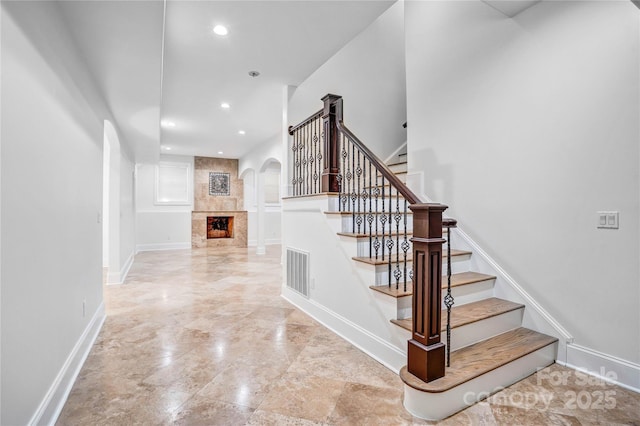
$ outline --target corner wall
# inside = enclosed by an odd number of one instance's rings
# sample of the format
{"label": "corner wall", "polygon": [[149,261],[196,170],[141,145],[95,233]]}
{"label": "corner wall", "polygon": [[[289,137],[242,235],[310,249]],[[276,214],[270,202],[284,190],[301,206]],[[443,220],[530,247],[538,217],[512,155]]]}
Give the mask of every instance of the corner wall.
{"label": "corner wall", "polygon": [[[423,175],[422,185],[429,198],[450,206],[447,215],[457,218],[462,228],[575,337],[575,344],[634,363],[640,363],[639,221],[640,59],[640,13],[631,2],[541,2],[511,19],[481,2],[435,2],[405,1],[409,172]],[[596,211],[620,211],[620,230],[596,230]]]}
{"label": "corner wall", "polygon": [[54,422],[68,391],[104,319],[102,288],[102,228],[99,218],[102,201],[102,162],[105,107],[59,18],[56,6],[51,2],[2,2],[1,19],[2,79],[1,178],[2,186],[1,243],[2,247],[1,368],[2,409],[0,423],[8,425]]}

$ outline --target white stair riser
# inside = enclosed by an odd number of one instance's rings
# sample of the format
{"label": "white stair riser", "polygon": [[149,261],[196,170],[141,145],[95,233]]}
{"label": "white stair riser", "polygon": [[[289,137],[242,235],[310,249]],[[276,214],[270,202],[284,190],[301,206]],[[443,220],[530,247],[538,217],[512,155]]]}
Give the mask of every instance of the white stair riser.
{"label": "white stair riser", "polygon": [[402,163],[400,164],[388,165],[388,167],[391,171],[395,173],[406,172],[407,170],[407,163]]}
{"label": "white stair riser", "polygon": [[[492,291],[495,281],[494,279],[457,286],[452,288],[452,296],[454,299],[454,306],[459,306],[493,297]],[[385,296],[391,299],[397,299],[398,311],[401,309],[399,307],[410,306],[413,295],[403,296],[404,297],[394,298],[390,296]],[[411,316],[411,311],[409,311],[407,315],[394,317],[398,319],[403,319]],[[442,294],[443,300],[446,293],[446,289],[442,288]],[[443,312],[446,312],[446,307],[443,302],[442,306]],[[407,283],[408,289],[413,284]]]}
{"label": "white stair riser", "polygon": [[[411,316],[411,297],[397,298],[399,299],[394,298],[380,292],[372,291],[374,293],[374,297],[380,308],[383,313],[388,314],[385,318],[406,318]],[[403,351],[407,351],[405,347]]]}
{"label": "white stair riser", "polygon": [[[493,297],[493,292],[495,280],[491,280],[483,281],[475,283],[453,287],[452,290],[452,295],[454,299],[454,304],[459,306]],[[446,289],[443,289],[443,298],[446,293]]]}
{"label": "white stair riser", "polygon": [[[523,308],[498,315],[453,329],[451,333],[451,350],[454,351],[470,345],[490,338],[514,329],[521,326],[524,307]],[[443,332],[443,341],[446,345],[446,332]],[[446,310],[443,310],[442,315],[446,318]]]}
{"label": "white stair riser", "polygon": [[414,416],[429,420],[441,420],[477,402],[480,397],[492,394],[534,373],[540,368],[548,366],[554,362],[557,350],[557,342],[544,347],[527,355],[460,385],[448,391],[439,393],[428,393],[417,390],[407,385],[404,386],[404,407]]}
{"label": "white stair riser", "polygon": [[[524,308],[502,314],[466,325],[452,329],[451,334],[451,350],[454,351],[489,338],[493,337],[521,326],[522,317]],[[412,337],[410,331],[398,326],[402,331],[403,337],[408,340]],[[446,332],[443,330],[441,338],[442,343],[446,344]],[[446,310],[443,310],[442,315],[446,317]],[[412,315],[403,317],[407,318]]]}

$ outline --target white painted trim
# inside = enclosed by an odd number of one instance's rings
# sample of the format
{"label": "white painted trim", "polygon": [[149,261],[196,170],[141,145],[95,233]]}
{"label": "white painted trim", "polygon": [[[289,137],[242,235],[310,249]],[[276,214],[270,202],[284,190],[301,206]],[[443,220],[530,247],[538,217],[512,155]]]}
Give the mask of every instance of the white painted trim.
{"label": "white painted trim", "polygon": [[290,289],[283,285],[282,292],[282,297],[289,302],[341,337],[349,342],[397,374],[406,363],[406,355],[397,348],[346,318],[309,299]]}
{"label": "white painted trim", "polygon": [[403,149],[407,147],[407,141],[406,141],[401,145],[389,156],[384,160],[385,165],[386,164],[393,159],[397,157],[398,157],[398,155]]}
{"label": "white painted trim", "polygon": [[519,294],[523,298],[528,309],[533,309],[568,343],[573,342],[573,336],[550,314],[532,297],[505,271],[498,265],[496,261],[492,258],[473,240],[459,227],[455,228],[456,237],[461,237],[472,249],[473,255],[481,257],[496,273],[501,278]]}
{"label": "white painted trim", "polygon": [[133,264],[134,259],[136,252],[132,252],[122,267],[120,271],[114,274],[114,273],[109,272],[107,276],[107,285],[117,284],[121,284],[125,281],[130,269]]}
{"label": "white painted trim", "polygon": [[136,245],[136,253],[148,251],[176,250],[187,249],[191,249],[192,247],[191,242],[181,242],[177,243],[162,243],[144,244],[140,244]]}
{"label": "white painted trim", "polygon": [[[279,239],[266,239],[265,241],[265,245],[277,245],[281,244],[281,239],[277,238]],[[257,245],[257,239],[253,239],[248,241],[248,246],[251,247],[256,247]]]}
{"label": "white painted trim", "polygon": [[28,425],[54,425],[62,410],[75,381],[106,319],[104,302],[102,302],[73,348],[41,403],[38,408],[29,421]]}
{"label": "white painted trim", "polygon": [[[632,391],[640,393],[640,365],[617,357],[572,343],[567,345],[567,363],[557,362],[560,364],[598,378],[609,383],[615,384]],[[611,376],[615,373],[615,377]]]}

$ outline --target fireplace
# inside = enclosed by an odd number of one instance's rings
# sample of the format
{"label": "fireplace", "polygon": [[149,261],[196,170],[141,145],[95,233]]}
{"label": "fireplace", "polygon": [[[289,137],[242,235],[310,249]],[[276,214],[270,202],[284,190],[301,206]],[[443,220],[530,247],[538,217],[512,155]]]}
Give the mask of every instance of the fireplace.
{"label": "fireplace", "polygon": [[192,240],[192,248],[218,247],[247,247],[247,224],[248,220],[246,211],[219,210],[217,211],[193,211],[191,220]]}
{"label": "fireplace", "polygon": [[228,238],[233,238],[233,226],[234,218],[231,216],[207,216],[207,234],[207,239]]}

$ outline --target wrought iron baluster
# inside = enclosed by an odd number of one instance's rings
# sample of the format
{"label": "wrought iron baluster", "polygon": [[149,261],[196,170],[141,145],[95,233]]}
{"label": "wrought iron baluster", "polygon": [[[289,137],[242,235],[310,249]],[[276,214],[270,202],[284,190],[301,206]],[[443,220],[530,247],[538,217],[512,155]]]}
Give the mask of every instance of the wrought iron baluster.
{"label": "wrought iron baluster", "polygon": [[347,168],[347,159],[348,155],[345,137],[341,133],[340,138],[342,148],[341,155],[342,156],[341,181],[342,195],[340,201],[342,206],[341,211],[346,211],[346,207],[347,199],[348,182],[346,178]]}
{"label": "wrought iron baluster", "polygon": [[366,194],[362,185],[361,178],[366,181],[366,175],[361,165],[361,153],[358,149],[357,160],[357,166],[356,170],[357,180],[357,215],[356,219],[357,229],[357,233],[360,234],[361,232],[361,226],[363,221],[361,205],[363,199],[366,199]]}
{"label": "wrought iron baluster", "polygon": [[405,198],[404,203],[404,215],[403,213],[404,221],[404,239],[402,245],[404,267],[403,265],[404,288],[404,292],[407,293],[407,253],[410,247],[410,245],[407,239],[407,215],[408,217],[407,208],[407,201]]}
{"label": "wrought iron baluster", "polygon": [[394,219],[396,223],[395,248],[396,246],[396,266],[393,273],[396,280],[396,290],[400,289],[399,288],[399,281],[402,274],[400,270],[400,234],[399,229],[402,218],[399,207],[399,192],[396,187],[396,212],[394,216]]}
{"label": "wrought iron baluster", "polygon": [[350,193],[351,199],[352,225],[352,232],[356,233],[356,205],[355,207],[357,197],[356,180],[355,154],[355,145],[352,140],[351,143],[351,168],[353,176],[352,177],[353,181],[352,182],[351,195]]}
{"label": "wrought iron baluster", "polygon": [[320,173],[322,172],[320,168],[320,160],[322,160],[322,154],[320,154],[320,136],[319,138],[320,130],[320,120],[316,120],[316,138],[315,136],[316,142],[316,173],[313,177],[316,182],[316,194],[320,192]]}
{"label": "wrought iron baluster", "polygon": [[308,124],[305,127],[305,147],[303,160],[304,170],[304,178],[305,194],[310,194],[309,187],[309,169],[308,171],[309,165],[308,161],[309,143],[309,133],[310,133]]}
{"label": "wrought iron baluster", "polygon": [[394,243],[392,236],[392,199],[393,199],[391,182],[389,182],[389,195],[388,208],[389,206],[388,213],[388,222],[389,236],[387,240],[388,256],[388,274],[389,286],[391,286],[392,270],[392,255],[393,251]]}
{"label": "wrought iron baluster", "polygon": [[369,226],[369,258],[373,257],[373,251],[372,246],[373,242],[372,233],[372,224],[374,219],[374,215],[372,211],[372,183],[371,170],[372,168],[371,161],[368,161],[369,169],[369,197],[368,195],[369,203],[369,209],[367,217],[367,221]]}
{"label": "wrought iron baluster", "polygon": [[374,211],[375,219],[375,238],[374,242],[375,254],[376,261],[378,258],[380,245],[381,245],[378,235],[378,224],[379,220],[378,211],[378,204],[380,193],[380,189],[378,185],[378,179],[377,168],[376,171],[376,183],[374,192],[375,200],[375,213]]}
{"label": "wrought iron baluster", "polygon": [[316,167],[316,161],[317,139],[317,135],[315,125],[315,120],[310,123],[312,135],[311,144],[311,152],[310,159],[312,162],[311,169],[312,167],[311,182],[312,193],[317,193],[316,186],[316,177],[318,171]]}
{"label": "wrought iron baluster", "polygon": [[300,137],[301,137],[300,144],[299,158],[300,166],[299,182],[301,195],[306,195],[304,184],[305,179],[304,172],[306,160],[305,159],[305,138],[306,128],[302,126]]}
{"label": "wrought iron baluster", "polygon": [[[383,174],[382,178],[382,182],[381,186],[382,190],[381,199],[381,204],[382,210],[380,214],[380,218],[379,219],[381,223],[382,243],[381,248],[382,246],[382,261],[386,260],[385,259],[385,225],[387,218],[385,211],[385,178]],[[391,283],[389,280],[388,284],[391,285]]]}
{"label": "wrought iron baluster", "polygon": [[298,188],[299,187],[298,182],[298,158],[299,134],[299,130],[296,130],[294,136],[294,145],[293,150],[294,154],[293,169],[293,175],[294,175],[292,183],[294,188],[293,188],[295,196],[299,195]]}
{"label": "wrought iron baluster", "polygon": [[456,221],[452,219],[447,219],[444,223],[447,229],[447,293],[444,298],[444,303],[447,309],[447,314],[446,335],[447,333],[446,364],[448,368],[450,366],[451,326],[451,309],[454,304],[454,299],[451,293],[451,274],[452,270],[451,263],[451,229],[456,226]]}

